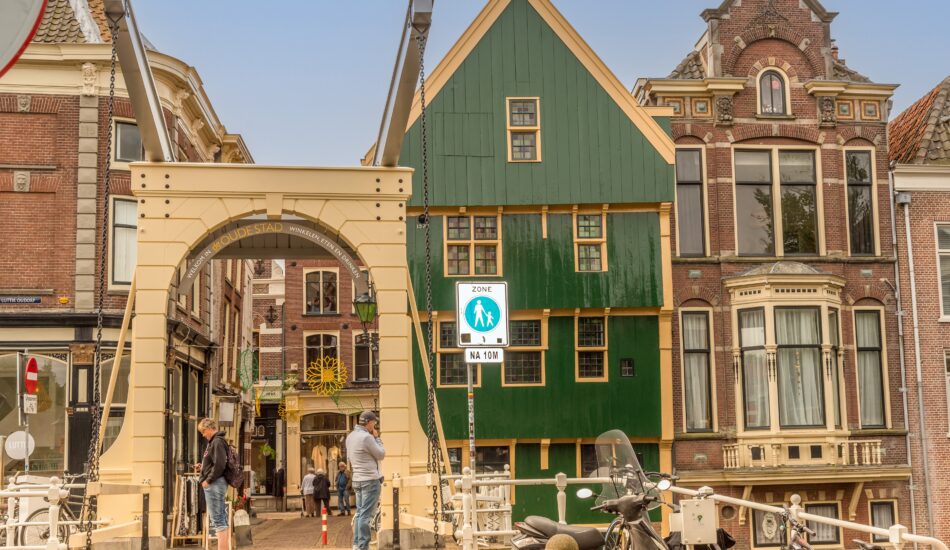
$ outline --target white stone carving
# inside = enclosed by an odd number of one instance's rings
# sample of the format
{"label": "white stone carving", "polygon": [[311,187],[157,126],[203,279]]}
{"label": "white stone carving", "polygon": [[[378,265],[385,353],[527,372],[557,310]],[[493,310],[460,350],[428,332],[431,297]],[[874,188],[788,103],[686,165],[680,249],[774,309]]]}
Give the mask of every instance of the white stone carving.
{"label": "white stone carving", "polygon": [[29,112],[31,105],[31,95],[17,95],[16,101],[17,103],[17,112]]}
{"label": "white stone carving", "polygon": [[94,96],[98,95],[98,67],[93,63],[87,62],[82,65],[82,88],[81,93],[85,96]]}
{"label": "white stone carving", "polygon": [[14,171],[14,179],[13,186],[15,192],[30,192],[30,172],[26,171]]}

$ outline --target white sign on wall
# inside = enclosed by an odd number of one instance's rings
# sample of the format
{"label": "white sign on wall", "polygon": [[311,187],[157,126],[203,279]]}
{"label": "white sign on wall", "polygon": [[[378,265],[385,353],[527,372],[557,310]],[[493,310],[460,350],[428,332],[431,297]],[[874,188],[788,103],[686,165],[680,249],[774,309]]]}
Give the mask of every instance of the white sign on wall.
{"label": "white sign on wall", "polygon": [[504,350],[501,348],[467,348],[465,351],[465,359],[466,363],[480,364],[483,363],[489,364],[496,363],[502,363],[504,360]]}
{"label": "white sign on wall", "polygon": [[507,282],[458,282],[456,286],[457,290],[457,327],[458,345],[463,348],[474,347],[500,348],[507,347],[509,342],[508,321]]}

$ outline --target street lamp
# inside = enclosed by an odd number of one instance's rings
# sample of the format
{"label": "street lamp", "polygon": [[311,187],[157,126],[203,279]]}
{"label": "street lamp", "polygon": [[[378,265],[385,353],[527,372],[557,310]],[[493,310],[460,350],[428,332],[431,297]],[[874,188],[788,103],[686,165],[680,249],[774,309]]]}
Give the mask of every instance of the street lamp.
{"label": "street lamp", "polygon": [[353,303],[358,317],[364,330],[365,335],[368,331],[367,326],[373,323],[377,314],[377,303],[374,297],[367,291],[356,298]]}

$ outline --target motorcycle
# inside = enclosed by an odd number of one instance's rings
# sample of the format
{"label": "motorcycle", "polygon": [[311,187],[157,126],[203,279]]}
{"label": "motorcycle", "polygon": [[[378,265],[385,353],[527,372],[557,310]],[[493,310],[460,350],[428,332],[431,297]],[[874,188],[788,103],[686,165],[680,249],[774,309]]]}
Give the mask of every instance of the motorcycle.
{"label": "motorcycle", "polygon": [[[603,485],[592,510],[597,510],[617,516],[605,531],[596,528],[561,524],[540,516],[529,516],[522,522],[515,523],[515,528],[520,532],[510,541],[516,550],[543,550],[548,541],[555,535],[562,534],[573,538],[580,550],[668,550],[661,537],[653,528],[648,511],[663,504],[659,494],[670,487],[672,477],[664,474],[648,474],[643,471],[626,435],[622,431],[612,430],[601,435],[594,443],[599,466],[589,477],[609,479]],[[594,492],[586,488],[578,491],[577,496],[582,499],[593,497]],[[651,477],[660,479],[652,482]]]}

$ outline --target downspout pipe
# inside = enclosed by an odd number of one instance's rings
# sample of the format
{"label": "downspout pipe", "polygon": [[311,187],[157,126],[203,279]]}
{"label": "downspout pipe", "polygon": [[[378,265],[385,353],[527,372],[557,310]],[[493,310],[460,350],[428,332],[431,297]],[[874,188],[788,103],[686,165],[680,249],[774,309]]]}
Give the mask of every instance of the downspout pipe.
{"label": "downspout pipe", "polygon": [[[902,303],[900,264],[899,254],[897,253],[898,245],[894,203],[896,198],[894,191],[893,164],[888,172],[889,209],[890,213],[892,245],[895,257],[895,270],[894,268],[896,306],[898,318],[899,357],[901,380],[901,386],[900,390],[902,399],[903,416],[906,430],[905,441],[907,452],[907,462],[912,468],[911,443],[911,436],[909,428],[909,414],[906,360],[904,347],[905,343],[905,337],[903,328],[903,317],[904,313]],[[917,533],[916,491],[913,473],[908,484],[910,496],[912,531]],[[917,543],[914,543],[914,548],[917,549]]]}
{"label": "downspout pipe", "polygon": [[919,436],[921,452],[928,520],[928,533],[933,534],[934,527],[933,508],[928,452],[928,439],[925,421],[925,414],[923,402],[923,395],[922,372],[916,285],[915,269],[909,215],[910,195],[906,193],[899,193],[894,197],[897,204],[903,207],[905,235],[907,246],[908,266],[911,297],[914,351],[919,421]]}

